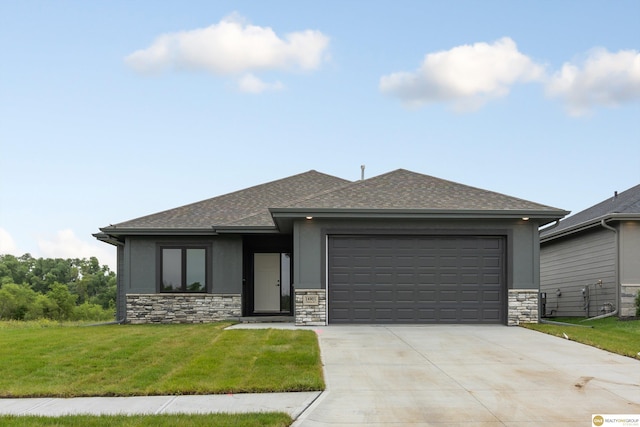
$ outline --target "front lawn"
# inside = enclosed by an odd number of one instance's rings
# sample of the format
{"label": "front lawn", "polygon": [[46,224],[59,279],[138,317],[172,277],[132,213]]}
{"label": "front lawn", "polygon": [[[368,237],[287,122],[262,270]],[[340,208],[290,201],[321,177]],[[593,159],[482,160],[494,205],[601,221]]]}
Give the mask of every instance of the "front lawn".
{"label": "front lawn", "polygon": [[575,326],[568,326],[549,324],[527,324],[521,325],[527,328],[564,338],[565,333],[568,339],[619,354],[635,358],[640,358],[640,320],[619,320],[615,317],[607,318],[583,322],[584,318],[573,318],[553,319],[555,320],[585,326],[593,326],[590,328]]}
{"label": "front lawn", "polygon": [[4,427],[101,427],[107,426],[114,427],[171,427],[175,426],[188,427],[225,427],[229,426],[240,427],[285,427],[291,425],[292,419],[285,413],[261,413],[259,414],[221,414],[199,415],[155,415],[133,416],[86,416],[82,415],[76,416],[50,417],[24,416],[0,416],[0,424]]}
{"label": "front lawn", "polygon": [[41,326],[37,323],[32,326],[4,323],[0,328],[0,397],[45,397],[164,395],[302,391],[323,390],[324,386],[319,347],[314,332],[306,330],[223,330],[229,323],[194,325],[169,325]]}

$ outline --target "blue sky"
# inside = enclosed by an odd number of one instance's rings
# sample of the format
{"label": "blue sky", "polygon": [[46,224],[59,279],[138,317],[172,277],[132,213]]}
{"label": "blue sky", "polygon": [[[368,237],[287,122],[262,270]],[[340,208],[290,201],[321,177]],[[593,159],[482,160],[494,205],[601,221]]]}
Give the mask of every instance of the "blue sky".
{"label": "blue sky", "polygon": [[116,250],[90,236],[101,227],[313,169],[348,179],[358,180],[363,163],[368,177],[403,168],[576,212],[640,182],[640,1],[271,1],[57,1],[1,0],[0,7],[0,252],[50,257],[97,257],[114,268]]}

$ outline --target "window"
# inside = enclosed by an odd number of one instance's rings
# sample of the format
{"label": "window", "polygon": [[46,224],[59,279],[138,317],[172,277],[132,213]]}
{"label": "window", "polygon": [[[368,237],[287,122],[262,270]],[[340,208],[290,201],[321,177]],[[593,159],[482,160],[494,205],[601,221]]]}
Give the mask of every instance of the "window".
{"label": "window", "polygon": [[207,288],[207,269],[208,251],[206,247],[169,247],[165,246],[160,248],[160,292],[206,292]]}

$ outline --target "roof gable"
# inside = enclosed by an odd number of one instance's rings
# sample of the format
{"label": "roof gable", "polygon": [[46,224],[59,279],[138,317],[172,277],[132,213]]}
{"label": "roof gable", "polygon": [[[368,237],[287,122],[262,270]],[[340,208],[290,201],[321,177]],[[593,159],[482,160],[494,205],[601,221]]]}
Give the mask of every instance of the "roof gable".
{"label": "roof gable", "polygon": [[640,183],[597,204],[564,219],[559,222],[558,226],[542,231],[541,237],[547,237],[565,233],[574,228],[581,228],[582,225],[586,226],[591,223],[598,222],[602,219],[616,215],[640,215]]}

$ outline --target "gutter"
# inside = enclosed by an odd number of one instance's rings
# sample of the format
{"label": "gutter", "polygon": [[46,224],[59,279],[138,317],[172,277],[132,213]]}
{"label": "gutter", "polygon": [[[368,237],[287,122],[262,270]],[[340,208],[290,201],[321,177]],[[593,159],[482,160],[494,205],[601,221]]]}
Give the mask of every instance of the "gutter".
{"label": "gutter", "polygon": [[620,302],[620,294],[619,271],[619,234],[617,229],[607,224],[605,218],[601,218],[600,225],[604,228],[614,232],[615,236],[615,278],[616,300],[616,309],[612,312],[586,319],[584,321],[596,320],[614,316],[618,314],[619,310]]}
{"label": "gutter", "polygon": [[270,213],[276,223],[280,219],[300,219],[308,217],[321,218],[362,219],[476,219],[519,219],[526,218],[539,221],[541,226],[559,219],[567,215],[569,211],[553,210],[461,210],[437,209],[410,209],[340,208],[270,208]]}
{"label": "gutter", "polygon": [[540,235],[541,234],[548,231],[557,228],[560,223],[560,219],[557,219],[554,224],[541,230],[539,230]]}

